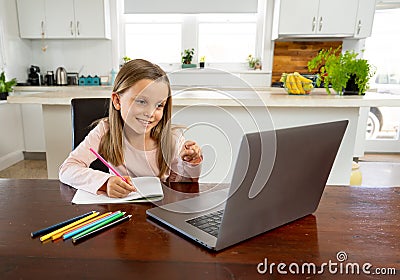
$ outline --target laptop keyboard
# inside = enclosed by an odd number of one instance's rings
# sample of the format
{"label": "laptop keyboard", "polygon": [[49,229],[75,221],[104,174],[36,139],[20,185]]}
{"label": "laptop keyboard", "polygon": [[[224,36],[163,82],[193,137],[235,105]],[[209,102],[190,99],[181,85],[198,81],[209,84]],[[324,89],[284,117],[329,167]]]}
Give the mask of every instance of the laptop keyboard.
{"label": "laptop keyboard", "polygon": [[224,209],[218,211],[206,214],[186,221],[187,222],[192,225],[204,231],[213,236],[217,237],[221,222],[224,210]]}

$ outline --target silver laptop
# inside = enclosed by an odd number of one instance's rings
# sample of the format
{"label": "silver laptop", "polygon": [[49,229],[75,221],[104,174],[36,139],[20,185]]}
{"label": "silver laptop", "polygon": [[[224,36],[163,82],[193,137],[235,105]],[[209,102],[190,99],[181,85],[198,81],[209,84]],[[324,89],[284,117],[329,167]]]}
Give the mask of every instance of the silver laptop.
{"label": "silver laptop", "polygon": [[217,251],[225,248],[313,213],[317,208],[337,153],[348,124],[347,120],[333,122],[245,134],[242,139],[237,158],[234,171],[229,188],[203,193],[196,197],[187,199],[153,208],[146,211],[148,216],[167,226],[172,228],[208,248]]}

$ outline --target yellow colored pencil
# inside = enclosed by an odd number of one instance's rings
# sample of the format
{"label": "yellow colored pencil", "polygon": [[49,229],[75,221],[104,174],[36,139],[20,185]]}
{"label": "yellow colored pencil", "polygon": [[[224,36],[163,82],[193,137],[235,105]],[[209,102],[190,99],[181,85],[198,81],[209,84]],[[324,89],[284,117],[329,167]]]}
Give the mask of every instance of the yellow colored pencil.
{"label": "yellow colored pencil", "polygon": [[99,212],[94,212],[94,213],[79,220],[65,226],[48,234],[41,237],[40,236],[40,241],[44,241],[52,237],[52,236],[72,227],[88,220],[91,219],[99,214]]}
{"label": "yellow colored pencil", "polygon": [[61,237],[66,233],[76,229],[83,226],[100,219],[112,213],[113,212],[108,212],[101,215],[87,221],[77,225],[71,228],[65,230],[52,236],[52,240],[55,240]]}

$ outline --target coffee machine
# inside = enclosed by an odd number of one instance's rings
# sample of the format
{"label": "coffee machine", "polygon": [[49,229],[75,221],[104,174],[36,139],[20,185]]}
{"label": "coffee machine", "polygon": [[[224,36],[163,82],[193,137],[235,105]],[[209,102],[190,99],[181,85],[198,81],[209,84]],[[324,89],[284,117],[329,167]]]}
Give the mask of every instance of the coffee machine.
{"label": "coffee machine", "polygon": [[37,66],[31,65],[30,69],[29,67],[28,79],[28,83],[33,86],[39,86],[43,83],[40,82],[42,81],[40,72],[40,68]]}

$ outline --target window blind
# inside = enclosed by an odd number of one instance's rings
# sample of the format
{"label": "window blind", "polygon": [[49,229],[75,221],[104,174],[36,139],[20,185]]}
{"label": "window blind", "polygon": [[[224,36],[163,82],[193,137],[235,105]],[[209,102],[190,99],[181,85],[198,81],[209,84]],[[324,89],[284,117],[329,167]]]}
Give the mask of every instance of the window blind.
{"label": "window blind", "polygon": [[155,14],[159,13],[180,14],[215,13],[256,13],[257,11],[258,0],[200,0],[145,0],[147,1],[139,0],[124,0],[124,14]]}

